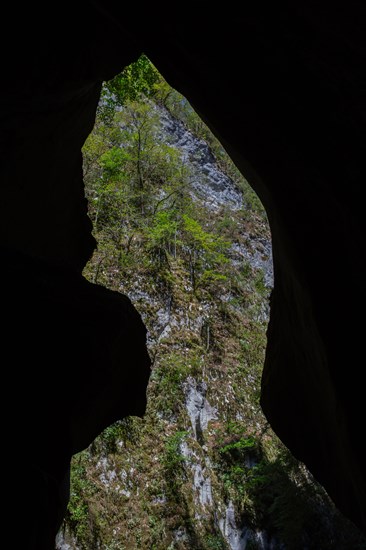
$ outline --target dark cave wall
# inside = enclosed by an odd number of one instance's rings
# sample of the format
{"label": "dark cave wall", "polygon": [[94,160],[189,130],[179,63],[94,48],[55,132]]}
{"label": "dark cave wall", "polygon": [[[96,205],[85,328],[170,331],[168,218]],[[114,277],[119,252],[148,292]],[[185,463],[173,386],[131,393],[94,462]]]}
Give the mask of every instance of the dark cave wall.
{"label": "dark cave wall", "polygon": [[[55,537],[67,507],[70,457],[75,453],[87,447],[104,428],[126,415],[144,415],[150,366],[146,345],[146,331],[139,314],[126,297],[89,283],[80,275],[96,246],[84,196],[81,147],[93,127],[102,80],[137,58],[139,51],[125,34],[120,48],[110,43],[109,32],[115,35],[115,25],[102,19],[89,3],[80,4],[85,10],[80,12],[66,1],[58,11],[41,4],[3,7],[2,20],[11,33],[0,34],[2,57],[0,119],[1,183],[0,218],[0,240],[1,268],[0,273],[2,328],[1,338],[3,389],[8,399],[3,404],[4,469],[6,473],[3,496],[7,505],[5,521],[15,545],[34,550],[53,550]],[[119,59],[112,72],[108,64],[107,53],[111,48]]]}
{"label": "dark cave wall", "polygon": [[244,5],[241,16],[218,8],[208,11],[206,3],[198,4],[193,22],[189,12],[176,16],[175,23],[161,30],[161,41],[148,35],[145,50],[170,83],[185,95],[220,139],[227,151],[257,192],[267,210],[272,233],[275,281],[272,298],[267,350],[262,385],[262,407],[273,428],[295,455],[307,465],[344,513],[365,528],[365,477],[360,435],[364,416],[360,367],[363,353],[363,324],[359,320],[359,311],[364,305],[365,268],[362,264],[365,231],[362,219],[362,184],[365,174],[365,36],[362,31],[366,9],[358,2],[338,10],[310,3],[290,7],[268,6],[260,3]]}
{"label": "dark cave wall", "polygon": [[[3,337],[10,351],[27,335],[29,345],[15,360],[17,375],[8,373],[19,414],[32,411],[26,431],[30,454],[36,468],[42,453],[49,453],[45,469],[59,471],[54,481],[61,484],[70,453],[84,445],[111,417],[103,408],[107,398],[96,396],[101,415],[84,438],[84,424],[77,412],[64,415],[63,395],[76,372],[80,385],[72,404],[88,402],[82,383],[90,361],[87,351],[94,342],[87,330],[94,292],[77,304],[68,302],[67,315],[60,296],[78,296],[81,270],[95,248],[83,193],[80,149],[93,124],[101,83],[135,60],[143,50],[172,85],[184,94],[211,128],[257,192],[267,210],[272,233],[275,278],[262,389],[262,407],[275,432],[325,487],[340,510],[366,532],[366,499],[362,434],[364,421],[362,373],[363,357],[363,326],[359,318],[365,305],[363,253],[365,233],[362,194],[365,177],[365,64],[364,4],[353,1],[341,8],[309,2],[271,7],[260,2],[244,4],[241,13],[199,1],[193,10],[146,5],[135,10],[114,2],[82,2],[80,12],[67,3],[54,15],[39,6],[17,11],[10,6],[5,16],[18,46],[10,51],[6,37],[1,37],[4,60],[1,87],[1,244],[3,264],[4,318],[12,321]],[[59,438],[48,448],[42,437],[33,437],[32,419],[51,409],[49,425],[59,425]],[[58,338],[51,337],[36,376],[24,376],[31,357],[36,358],[43,343],[35,335],[47,334],[53,322]],[[56,394],[53,382],[43,375],[52,361],[55,378],[65,379],[64,362],[71,356],[69,379]],[[123,329],[112,345],[107,331],[104,336],[106,345],[118,348],[123,359]],[[147,382],[148,358],[140,360],[142,395]],[[113,394],[114,416],[128,414],[119,397]],[[41,296],[43,315],[25,316],[24,311],[37,310],[37,296]],[[54,361],[54,351],[66,344],[65,361]],[[83,320],[83,331],[69,321],[77,311]],[[24,396],[26,388],[37,397],[37,408]],[[23,279],[28,280],[27,293],[17,294]],[[20,264],[22,277],[13,278]],[[107,295],[104,312],[110,311]]]}

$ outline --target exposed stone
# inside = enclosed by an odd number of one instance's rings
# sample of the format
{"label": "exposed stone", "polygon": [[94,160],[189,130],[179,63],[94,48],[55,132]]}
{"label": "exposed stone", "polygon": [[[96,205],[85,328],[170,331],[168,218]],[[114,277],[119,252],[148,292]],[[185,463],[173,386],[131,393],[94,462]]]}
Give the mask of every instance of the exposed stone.
{"label": "exposed stone", "polygon": [[188,166],[192,173],[192,178],[191,187],[194,191],[195,196],[204,202],[206,209],[218,210],[223,204],[233,210],[241,208],[243,204],[242,196],[242,192],[236,188],[234,182],[218,167],[215,159],[206,142],[196,137],[180,122],[171,118],[165,109],[159,108],[159,114],[162,125],[164,139],[182,153],[182,162]]}
{"label": "exposed stone", "polygon": [[203,433],[207,428],[209,421],[217,418],[217,410],[209,404],[206,398],[207,386],[206,382],[198,382],[192,377],[188,377],[185,383],[186,404],[187,412],[189,416],[194,436],[199,443],[203,444]]}

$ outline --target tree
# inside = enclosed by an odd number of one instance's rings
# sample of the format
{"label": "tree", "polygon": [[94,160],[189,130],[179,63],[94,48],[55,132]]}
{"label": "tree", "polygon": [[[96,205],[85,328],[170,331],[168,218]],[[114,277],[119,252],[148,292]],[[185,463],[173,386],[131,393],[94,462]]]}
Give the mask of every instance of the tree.
{"label": "tree", "polygon": [[223,273],[221,268],[229,261],[224,252],[227,250],[229,243],[213,233],[205,231],[199,221],[183,213],[182,220],[182,240],[184,244],[184,248],[188,257],[192,285],[195,290],[200,286],[217,281],[222,281],[227,278]]}
{"label": "tree", "polygon": [[126,105],[128,101],[135,101],[143,97],[152,97],[156,90],[154,85],[163,80],[161,75],[146,56],[143,53],[135,62],[127,66],[116,76],[103,84],[100,102],[97,115],[105,122],[111,123],[117,107],[122,107]]}

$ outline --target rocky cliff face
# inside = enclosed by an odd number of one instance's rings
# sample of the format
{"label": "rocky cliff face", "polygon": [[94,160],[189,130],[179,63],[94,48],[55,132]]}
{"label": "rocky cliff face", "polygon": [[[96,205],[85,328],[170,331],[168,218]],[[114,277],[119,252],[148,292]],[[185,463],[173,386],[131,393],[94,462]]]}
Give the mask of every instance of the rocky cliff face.
{"label": "rocky cliff face", "polygon": [[349,541],[361,540],[362,536],[338,514],[325,492],[316,484],[302,464],[297,463],[271,430],[259,406],[259,389],[265,351],[270,295],[273,284],[270,230],[263,209],[250,207],[249,200],[253,193],[244,179],[234,180],[222,170],[208,142],[196,136],[182,121],[175,118],[163,106],[151,105],[153,116],[158,112],[159,121],[155,130],[159,140],[175,149],[184,164],[190,167],[187,193],[199,209],[201,220],[208,220],[212,238],[224,237],[229,240],[222,279],[194,290],[188,267],[176,251],[169,255],[169,285],[161,273],[145,267],[149,249],[139,248],[140,269],[135,265],[133,272],[120,264],[100,265],[101,250],[89,264],[85,273],[91,278],[97,273],[106,284],[127,294],[140,312],[146,326],[149,352],[153,360],[146,415],[141,419],[130,417],[111,426],[86,450],[73,459],[71,498],[67,519],[58,537],[58,549],[126,548],[243,550],[254,547],[261,550],[316,547],[324,539],[337,539],[337,547],[330,541],[324,548],[348,548]]}

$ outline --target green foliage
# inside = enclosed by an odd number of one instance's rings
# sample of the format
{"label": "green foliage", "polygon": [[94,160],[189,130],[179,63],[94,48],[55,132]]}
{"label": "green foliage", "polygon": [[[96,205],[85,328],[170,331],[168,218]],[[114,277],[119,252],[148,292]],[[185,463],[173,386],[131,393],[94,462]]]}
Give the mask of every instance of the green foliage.
{"label": "green foliage", "polygon": [[243,196],[244,200],[245,210],[243,211],[244,217],[248,217],[248,212],[255,212],[262,219],[266,220],[266,213],[262,204],[258,196],[249,185],[247,182],[244,181],[240,184],[243,191]]}
{"label": "green foliage", "polygon": [[104,451],[109,454],[118,452],[118,442],[122,442],[125,449],[127,445],[136,444],[139,438],[138,419],[133,417],[126,417],[112,424],[105,429],[96,440],[93,446],[98,448],[100,443]]}
{"label": "green foliage", "polygon": [[153,371],[151,377],[151,382],[152,386],[151,390],[156,397],[157,403],[162,415],[168,417],[178,412],[182,406],[183,390],[183,384],[190,372],[190,367],[186,358],[178,351],[172,350],[162,357],[158,365]]}
{"label": "green foliage", "polygon": [[184,466],[185,459],[181,452],[181,445],[183,441],[189,433],[185,431],[178,431],[168,436],[165,442],[164,451],[162,458],[165,474],[165,478],[167,482],[167,492],[176,500],[180,499],[179,491],[186,478]]}
{"label": "green foliage", "polygon": [[265,278],[263,270],[258,270],[254,280],[254,285],[257,292],[264,296],[268,295],[268,288],[265,283]]}
{"label": "green foliage", "polygon": [[228,547],[221,534],[207,534],[205,537],[204,544],[204,548],[208,550],[227,550]]}
{"label": "green foliage", "polygon": [[179,221],[177,218],[177,212],[172,208],[157,211],[152,221],[151,227],[149,228],[147,245],[148,249],[156,251],[156,250],[175,255],[176,257],[177,247],[181,242],[177,240],[178,238]]}
{"label": "green foliage", "polygon": [[186,214],[182,214],[183,230],[183,238],[188,254],[192,285],[196,289],[199,287],[215,281],[225,281],[227,277],[219,270],[230,261],[225,253],[229,247],[229,243],[213,233],[204,230],[199,221]]}
{"label": "green foliage", "polygon": [[74,534],[83,546],[83,548],[87,548],[95,534],[91,528],[90,529],[92,520],[89,508],[88,502],[90,498],[95,492],[95,488],[87,476],[87,467],[88,461],[87,452],[83,451],[73,458],[70,476],[70,497],[66,514],[66,521],[73,534]]}
{"label": "green foliage", "polygon": [[113,146],[100,156],[100,164],[103,170],[103,174],[104,178],[110,181],[116,178],[120,174],[121,168],[122,163],[125,161],[126,157],[124,150],[117,146]]}
{"label": "green foliage", "polygon": [[223,208],[219,216],[217,221],[216,228],[217,233],[227,240],[232,241],[239,238],[238,231],[239,226],[238,221],[235,215],[231,212]]}
{"label": "green foliage", "polygon": [[189,432],[180,430],[174,433],[167,438],[165,443],[164,456],[163,460],[166,467],[167,468],[175,473],[177,468],[179,469],[184,462],[184,458],[181,452],[180,448],[183,441],[187,436]]}
{"label": "green foliage", "polygon": [[104,121],[110,123],[118,106],[124,106],[129,101],[135,101],[143,96],[148,97],[154,95],[155,91],[155,85],[161,80],[161,76],[154,66],[143,53],[135,62],[125,67],[120,73],[110,80],[104,83],[101,99],[98,111],[98,116]]}
{"label": "green foliage", "polygon": [[252,449],[255,445],[255,441],[253,437],[248,437],[250,438],[242,438],[238,440],[231,443],[229,443],[220,448],[219,449],[219,453],[223,454],[238,450],[241,451],[249,449]]}

